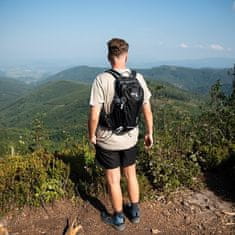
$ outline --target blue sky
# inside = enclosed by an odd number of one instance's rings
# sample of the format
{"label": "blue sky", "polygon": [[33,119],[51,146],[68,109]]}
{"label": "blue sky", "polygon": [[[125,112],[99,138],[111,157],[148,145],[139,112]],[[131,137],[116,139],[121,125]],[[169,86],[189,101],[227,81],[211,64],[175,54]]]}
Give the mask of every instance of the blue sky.
{"label": "blue sky", "polygon": [[120,37],[126,39],[130,45],[130,59],[133,64],[139,64],[143,61],[148,62],[163,60],[177,60],[213,57],[235,57],[235,1],[229,0],[128,0],[111,1],[103,0],[31,0],[0,0],[0,63],[6,61],[10,63],[17,62],[41,60],[52,60],[75,61],[79,64],[98,65],[103,64],[106,59],[106,42],[113,37]]}

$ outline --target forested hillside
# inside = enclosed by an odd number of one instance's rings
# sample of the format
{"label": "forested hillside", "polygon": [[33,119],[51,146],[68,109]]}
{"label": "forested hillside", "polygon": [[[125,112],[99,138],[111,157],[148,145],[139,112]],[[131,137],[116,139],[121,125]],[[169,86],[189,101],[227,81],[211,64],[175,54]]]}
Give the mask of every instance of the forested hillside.
{"label": "forested hillside", "polygon": [[105,68],[94,67],[84,66],[76,66],[78,67],[73,67],[62,71],[52,76],[51,76],[41,82],[44,82],[56,80],[73,80],[88,84],[92,82],[96,76],[98,74],[106,70],[105,69]]}
{"label": "forested hillside", "polygon": [[46,128],[64,127],[65,128],[69,126],[81,124],[84,119],[83,114],[86,114],[87,107],[89,94],[89,86],[76,83],[77,82],[65,81],[56,81],[45,84],[38,87],[33,90],[28,94],[18,99],[8,107],[0,112],[0,119],[3,126],[12,127],[30,128],[31,123],[37,116],[39,113],[43,118],[43,120]]}
{"label": "forested hillside", "polygon": [[[144,75],[146,79],[161,81],[170,83],[177,87],[194,92],[201,94],[207,94],[210,88],[217,80],[221,80],[222,88],[225,87],[225,90],[231,92],[231,87],[232,81],[231,76],[228,75],[228,69],[219,69],[205,68],[197,69],[180,67],[172,66],[162,66],[149,69],[135,69]],[[105,68],[100,68],[84,66],[79,66],[72,68],[68,69],[47,78],[45,81],[56,80],[73,80],[88,84],[92,82],[98,73],[105,71]]]}
{"label": "forested hillside", "polygon": [[[20,136],[28,142],[35,126],[40,125],[40,127],[47,136],[49,146],[51,143],[54,147],[53,141],[56,140],[58,146],[60,141],[61,142],[65,141],[68,135],[73,138],[81,138],[82,135],[87,132],[87,114],[89,103],[89,99],[90,85],[82,84],[75,81],[68,81],[61,80],[57,81],[51,81],[40,85],[21,97],[20,97],[0,111],[0,122],[1,132],[0,141],[7,143],[15,142],[17,149],[23,148],[27,151],[27,145],[21,145],[18,141]],[[160,98],[163,104],[169,104],[169,106],[173,106],[193,112],[197,112],[199,103],[203,100],[198,96],[190,93],[165,82],[152,81],[148,83],[151,88],[153,96],[153,103]],[[5,144],[4,151],[9,148],[7,144]]]}
{"label": "forested hillside", "polygon": [[140,70],[146,77],[155,80],[159,80],[168,82],[178,87],[189,90],[194,92],[206,94],[210,89],[210,88],[217,80],[221,80],[222,85],[226,85],[230,84],[231,86],[232,81],[231,76],[228,75],[228,69],[214,69],[206,68],[196,69],[180,67],[172,66],[161,66],[150,69],[146,69]]}
{"label": "forested hillside", "polygon": [[12,103],[18,98],[29,91],[30,90],[30,86],[29,86],[24,83],[14,79],[6,77],[0,77],[0,110]]}

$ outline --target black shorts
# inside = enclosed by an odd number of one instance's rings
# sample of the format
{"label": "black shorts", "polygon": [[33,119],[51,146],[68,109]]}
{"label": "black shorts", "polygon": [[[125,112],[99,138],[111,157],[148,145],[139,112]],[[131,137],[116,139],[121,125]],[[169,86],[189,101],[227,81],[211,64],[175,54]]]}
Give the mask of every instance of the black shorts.
{"label": "black shorts", "polygon": [[104,149],[97,145],[95,145],[96,151],[96,160],[100,165],[106,169],[113,169],[119,167],[126,167],[131,165],[135,163],[136,159],[137,151],[137,146],[131,147],[130,149],[113,151],[114,150],[108,150]]}

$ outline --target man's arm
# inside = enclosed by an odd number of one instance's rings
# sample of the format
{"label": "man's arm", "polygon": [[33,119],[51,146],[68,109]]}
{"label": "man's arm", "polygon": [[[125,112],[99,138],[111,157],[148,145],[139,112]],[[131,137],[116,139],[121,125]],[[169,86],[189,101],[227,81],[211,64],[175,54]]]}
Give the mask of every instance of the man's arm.
{"label": "man's arm", "polygon": [[90,106],[90,110],[89,114],[88,123],[89,139],[90,143],[95,144],[96,144],[96,135],[95,135],[99,120],[100,109],[101,108],[97,105],[93,106]]}
{"label": "man's arm", "polygon": [[142,109],[145,121],[145,123],[146,133],[144,138],[145,146],[149,148],[151,148],[153,144],[153,117],[151,109],[151,105],[150,102],[148,102],[143,104]]}

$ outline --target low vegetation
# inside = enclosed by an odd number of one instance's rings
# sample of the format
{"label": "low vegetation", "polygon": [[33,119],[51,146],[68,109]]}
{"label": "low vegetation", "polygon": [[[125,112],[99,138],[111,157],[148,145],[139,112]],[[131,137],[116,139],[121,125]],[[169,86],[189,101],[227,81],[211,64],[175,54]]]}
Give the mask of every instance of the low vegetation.
{"label": "low vegetation", "polygon": [[48,202],[64,197],[69,197],[73,195],[74,189],[73,183],[69,177],[69,166],[63,163],[63,161],[56,159],[54,155],[43,152],[36,152],[32,154],[21,156],[7,156],[4,158],[0,159],[0,205],[3,212],[15,206],[22,206],[26,204],[33,206],[38,206]]}

